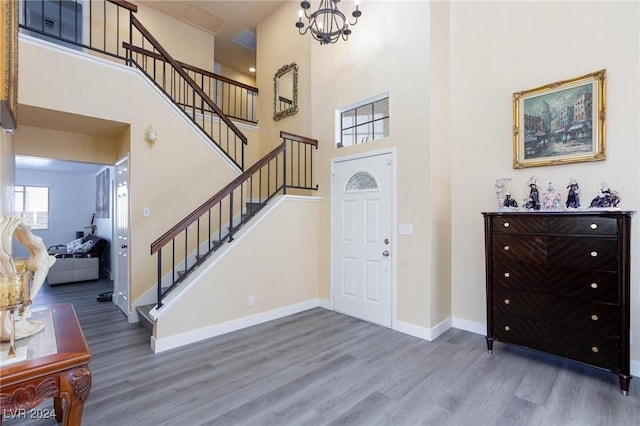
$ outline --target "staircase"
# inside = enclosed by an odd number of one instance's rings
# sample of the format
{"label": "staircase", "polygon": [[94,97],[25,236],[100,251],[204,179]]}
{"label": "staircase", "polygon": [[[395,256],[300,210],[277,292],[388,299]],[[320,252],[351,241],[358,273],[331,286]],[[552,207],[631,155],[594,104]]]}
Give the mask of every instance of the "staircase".
{"label": "staircase", "polygon": [[[151,244],[151,255],[157,256],[157,303],[136,307],[141,323],[153,334],[153,320],[149,312],[154,308],[161,309],[165,297],[224,245],[233,241],[235,233],[259,213],[271,199],[292,189],[307,191],[317,190],[313,171],[314,153],[319,143],[313,139],[285,132],[280,133],[281,143],[245,171],[244,147],[247,143],[246,137],[212,98],[216,96],[209,90],[222,84],[234,84],[242,89],[247,98],[257,95],[258,89],[222,78],[176,61],[134,15],[137,11],[137,6],[124,0],[94,0],[75,7],[90,8],[82,14],[92,16],[88,31],[88,40],[85,31],[74,30],[73,35],[51,32],[45,28],[45,17],[41,16],[41,22],[33,23],[23,0],[25,14],[20,20],[20,28],[25,31],[96,52],[103,56],[118,60],[138,69],[163,92],[237,167],[243,173]],[[233,111],[234,117],[251,122],[256,113]],[[45,0],[30,0],[31,7],[37,3],[44,9]],[[198,84],[193,78],[200,75]]]}
{"label": "staircase", "polygon": [[[73,2],[77,21],[51,28],[48,21],[58,19],[63,10],[63,4],[44,0],[22,0],[19,26],[22,31],[70,47],[80,47],[96,53],[106,58],[122,61],[127,65],[138,69],[166,95],[202,132],[215,145],[240,169],[244,170],[244,149],[248,139],[223,111],[229,112],[245,121],[251,121],[256,117],[254,97],[258,94],[258,89],[176,61],[160,44],[136,17],[137,6],[124,0],[93,0],[89,2]],[[238,111],[237,100],[218,96],[223,103],[220,107],[210,98],[225,88],[247,98],[239,104],[245,105],[244,111]],[[86,17],[90,17],[90,24],[81,24]],[[53,12],[54,17],[50,19],[45,11]],[[65,6],[64,14],[71,13]]]}
{"label": "staircase", "polygon": [[[151,244],[151,255],[157,255],[157,307],[161,308],[163,299],[203,263],[215,251],[223,244],[233,241],[234,234],[257,214],[275,195],[287,193],[287,189],[308,190],[316,190],[313,173],[314,152],[318,145],[316,140],[285,132],[280,132],[282,143],[267,154],[230,183]],[[168,252],[169,256],[163,256]]]}
{"label": "staircase", "polygon": [[[154,319],[150,313],[152,309],[156,307],[156,302],[151,304],[141,305],[136,307],[140,324],[151,334],[153,334],[153,329]],[[245,211],[247,212],[242,214],[242,223],[236,227],[235,231],[237,231],[248,222],[250,218],[257,214],[265,205],[257,202],[247,202],[245,205]],[[210,256],[212,254],[225,244],[225,241],[215,240],[212,243],[212,250],[207,256],[201,255],[196,256],[199,264],[203,263],[206,257]],[[181,281],[186,274],[185,270],[177,270],[177,278]],[[169,287],[163,287],[161,290],[166,295],[169,291]]]}

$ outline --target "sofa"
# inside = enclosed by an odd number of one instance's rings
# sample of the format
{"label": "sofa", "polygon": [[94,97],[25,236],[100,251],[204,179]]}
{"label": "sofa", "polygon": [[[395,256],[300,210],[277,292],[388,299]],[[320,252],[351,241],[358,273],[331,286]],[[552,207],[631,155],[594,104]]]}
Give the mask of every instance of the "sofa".
{"label": "sofa", "polygon": [[83,281],[96,280],[99,278],[100,266],[100,259],[108,241],[95,235],[88,235],[65,244],[52,246],[48,248],[48,254],[56,256],[56,262],[50,267],[47,278],[50,285]]}

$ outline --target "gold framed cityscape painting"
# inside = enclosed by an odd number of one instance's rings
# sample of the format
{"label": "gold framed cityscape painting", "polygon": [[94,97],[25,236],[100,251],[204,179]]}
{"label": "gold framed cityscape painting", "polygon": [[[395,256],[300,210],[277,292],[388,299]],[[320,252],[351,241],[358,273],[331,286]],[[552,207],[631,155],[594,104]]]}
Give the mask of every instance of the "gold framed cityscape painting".
{"label": "gold framed cityscape painting", "polygon": [[513,141],[514,153],[513,168],[519,168],[604,160],[606,156],[605,147],[605,130],[606,108],[605,89],[606,71],[605,69],[568,80],[560,81],[533,89],[514,93],[513,98]]}

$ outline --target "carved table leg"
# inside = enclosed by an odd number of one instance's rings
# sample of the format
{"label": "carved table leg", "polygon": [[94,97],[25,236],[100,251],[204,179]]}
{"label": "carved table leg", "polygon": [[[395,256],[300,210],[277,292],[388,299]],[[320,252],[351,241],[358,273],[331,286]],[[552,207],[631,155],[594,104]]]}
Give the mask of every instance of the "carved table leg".
{"label": "carved table leg", "polygon": [[621,375],[619,375],[619,383],[621,391],[623,395],[627,396],[630,384],[631,376]]}
{"label": "carved table leg", "polygon": [[67,404],[64,410],[63,423],[66,426],[71,426],[80,425],[85,401],[89,394],[91,386],[91,373],[86,365],[68,372],[61,377],[61,390],[60,395],[66,400]]}
{"label": "carved table leg", "polygon": [[60,423],[63,419],[63,411],[62,398],[58,395],[54,397],[54,405],[55,417],[58,423]]}

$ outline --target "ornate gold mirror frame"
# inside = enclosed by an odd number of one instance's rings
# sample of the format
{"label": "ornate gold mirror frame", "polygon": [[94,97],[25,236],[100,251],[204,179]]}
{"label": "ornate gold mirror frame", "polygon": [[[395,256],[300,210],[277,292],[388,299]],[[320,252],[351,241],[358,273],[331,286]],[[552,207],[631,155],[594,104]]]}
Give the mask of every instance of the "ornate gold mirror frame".
{"label": "ornate gold mirror frame", "polygon": [[296,63],[291,63],[280,68],[276,73],[274,77],[274,120],[279,120],[294,115],[298,112],[298,92],[297,88],[298,84],[298,67]]}
{"label": "ornate gold mirror frame", "polygon": [[18,88],[18,42],[17,21],[18,7],[17,0],[0,0],[0,17],[2,20],[2,31],[0,31],[0,46],[1,50],[0,61],[0,80],[2,84],[0,96],[0,125],[6,130],[12,131],[16,129],[17,125],[16,115]]}

